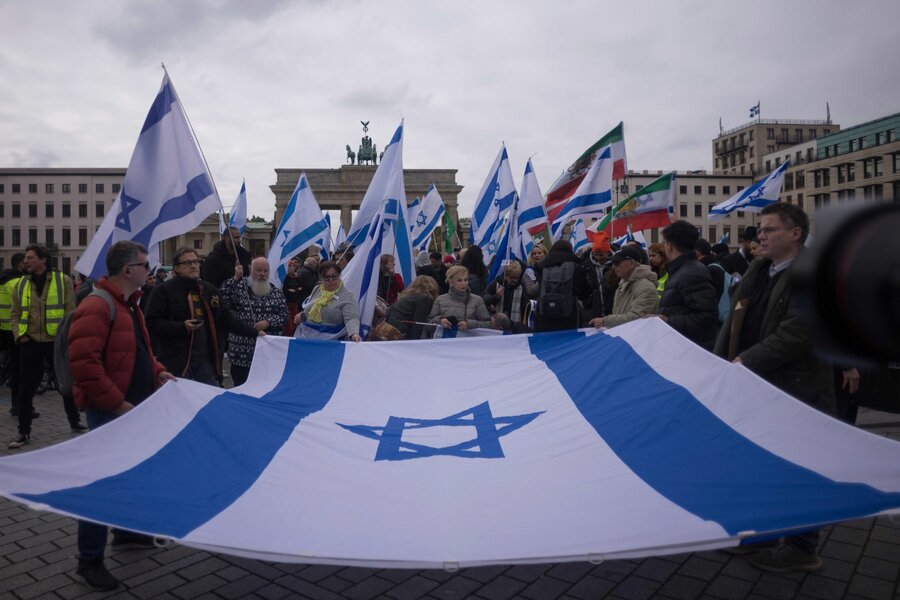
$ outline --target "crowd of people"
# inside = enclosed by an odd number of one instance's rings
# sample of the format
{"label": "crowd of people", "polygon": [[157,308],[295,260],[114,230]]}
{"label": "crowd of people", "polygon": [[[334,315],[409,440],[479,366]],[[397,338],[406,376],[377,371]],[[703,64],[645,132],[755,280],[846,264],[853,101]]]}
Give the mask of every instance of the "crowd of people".
{"label": "crowd of people", "polygon": [[[472,246],[445,256],[438,252],[419,254],[415,279],[406,286],[391,254],[382,255],[377,266],[379,302],[369,341],[431,338],[438,329],[463,331],[488,327],[511,333],[561,331],[582,327],[611,328],[641,318],[659,318],[685,337],[722,358],[739,363],[781,389],[819,409],[852,421],[855,416],[853,396],[859,388],[859,372],[852,367],[835,370],[813,352],[807,325],[800,319],[792,294],[791,264],[801,251],[809,231],[809,219],[798,206],[774,203],[761,211],[759,227],[746,227],[735,251],[699,238],[697,227],[681,219],[662,229],[662,241],[644,249],[634,241],[615,249],[603,232],[595,236],[589,249],[577,256],[567,240],[533,247],[526,261],[511,261],[491,280],[481,247]],[[130,241],[112,244],[106,257],[108,276],[75,287],[71,278],[52,269],[48,250],[32,244],[0,278],[0,335],[12,359],[12,415],[18,419],[18,433],[8,448],[22,448],[30,442],[34,418],[33,399],[45,365],[52,362],[55,337],[68,314],[74,313],[67,336],[74,393],[62,398],[73,432],[99,427],[136,406],[167,380],[183,377],[216,386],[223,386],[226,351],[234,386],[247,381],[258,335],[291,335],[363,341],[358,300],[343,284],[341,273],[353,256],[352,248],[342,247],[324,263],[314,254],[291,261],[282,287],[270,284],[267,258],[252,258],[242,246],[239,231],[231,229],[204,260],[188,247],[174,253],[171,277],[153,283],[146,248]],[[821,564],[816,552],[818,533],[811,530],[758,550],[753,563],[766,570],[817,569]],[[108,589],[116,582],[102,564],[107,528],[82,522],[79,527],[79,574],[96,589]],[[149,541],[136,533],[116,531],[112,544],[144,545]],[[839,411],[835,392],[844,397]]]}

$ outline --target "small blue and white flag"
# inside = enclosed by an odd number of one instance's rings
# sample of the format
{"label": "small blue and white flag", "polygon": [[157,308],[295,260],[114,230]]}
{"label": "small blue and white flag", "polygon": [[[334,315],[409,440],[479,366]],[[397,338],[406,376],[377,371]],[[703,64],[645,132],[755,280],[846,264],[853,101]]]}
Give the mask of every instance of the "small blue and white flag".
{"label": "small blue and white flag", "polygon": [[371,329],[377,302],[378,280],[380,273],[380,261],[382,254],[389,253],[392,241],[398,227],[405,227],[405,219],[401,219],[401,211],[405,212],[397,202],[389,201],[383,205],[381,211],[365,229],[366,235],[342,274],[343,286],[353,293],[358,302],[360,323],[360,336],[365,340]]}
{"label": "small blue and white flag", "polygon": [[412,247],[418,250],[426,250],[435,229],[441,224],[445,209],[444,203],[435,185],[431,184],[424,198],[416,206],[408,208],[408,220],[411,229]]}
{"label": "small blue and white flag", "polygon": [[[245,385],[227,390],[179,378],[116,420],[65,443],[0,459],[0,495],[35,508],[173,540],[190,547],[269,561],[400,568],[460,568],[480,565],[626,559],[730,547],[852,519],[900,513],[900,443],[845,424],[785,394],[744,367],[713,357],[657,319],[640,319],[612,329],[359,344],[288,339],[277,335],[258,338],[251,372]],[[410,373],[430,373],[437,359],[447,387]]]}
{"label": "small blue and white flag", "polygon": [[409,285],[415,277],[414,258],[407,215],[407,209],[403,168],[403,139],[404,125],[402,120],[390,142],[383,152],[383,156],[363,199],[348,236],[348,242],[358,248],[368,236],[368,228],[377,215],[381,214],[387,204],[393,204],[388,212],[395,216],[389,220],[395,230],[385,244],[385,252],[395,256],[397,271],[403,279],[405,285]]}
{"label": "small blue and white flag", "polygon": [[347,236],[342,223],[340,223],[337,229],[334,242],[335,244],[335,250],[347,241]]}
{"label": "small blue and white flag", "polygon": [[287,274],[287,267],[289,260],[325,236],[329,236],[328,223],[318,205],[309,184],[305,173],[301,173],[281,220],[272,243],[268,257],[270,268],[269,281],[280,289]]}
{"label": "small blue and white flag", "polygon": [[719,240],[719,242],[717,243],[728,244],[730,241],[730,231],[726,231]]}
{"label": "small blue and white flag", "polygon": [[247,200],[245,180],[242,183],[241,189],[236,199],[235,203],[230,212],[229,223],[229,227],[238,229],[242,235],[245,233],[247,220]]}
{"label": "small blue and white flag", "polygon": [[758,101],[757,105],[753,106],[750,107],[749,112],[749,117],[752,118],[758,117],[760,113],[760,102]]}
{"label": "small blue and white flag", "polygon": [[603,217],[606,213],[605,209],[612,205],[612,176],[614,164],[611,155],[611,146],[606,146],[599,150],[588,172],[575,191],[558,214],[552,225],[551,229],[554,240],[560,239],[565,224],[572,219],[590,217]]}
{"label": "small blue and white flag", "polygon": [[320,259],[324,261],[329,259],[333,251],[331,215],[323,210],[324,217],[328,228],[324,234],[314,242],[314,245],[318,247]]}
{"label": "small blue and white flag", "polygon": [[781,191],[784,175],[789,165],[789,161],[786,161],[762,179],[711,209],[708,216],[708,220],[720,220],[736,210],[752,212],[760,212],[764,207],[778,202]]}
{"label": "small blue and white flag", "polygon": [[582,249],[590,247],[590,243],[587,237],[585,227],[584,220],[578,219],[571,228],[568,240],[572,246],[575,253],[578,254]]}
{"label": "small blue and white flag", "polygon": [[155,255],[155,247],[160,241],[183,234],[199,226],[202,221],[222,206],[198,144],[168,74],[165,73],[158,93],[145,120],[129,164],[119,197],[76,265],[75,270],[96,279],[107,274],[105,259],[108,248],[115,242],[126,240],[142,243]]}
{"label": "small blue and white flag", "polygon": [[647,249],[647,242],[642,231],[638,231],[636,234],[632,232],[631,226],[628,226],[625,234],[613,240],[612,244],[618,245],[620,248],[626,243],[630,241],[637,241],[642,248]]}
{"label": "small blue and white flag", "polygon": [[[485,264],[489,264],[500,238],[494,230],[499,226],[500,217],[511,208],[517,194],[513,180],[506,148],[504,143],[500,150],[477,197],[471,220],[470,241],[475,245],[481,247],[483,251]],[[489,245],[494,241],[494,246]]]}

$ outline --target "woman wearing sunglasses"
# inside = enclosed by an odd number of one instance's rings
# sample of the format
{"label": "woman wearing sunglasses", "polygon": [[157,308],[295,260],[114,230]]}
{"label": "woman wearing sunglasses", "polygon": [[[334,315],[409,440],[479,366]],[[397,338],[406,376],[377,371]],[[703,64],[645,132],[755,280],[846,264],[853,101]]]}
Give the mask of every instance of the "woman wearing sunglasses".
{"label": "woman wearing sunglasses", "polygon": [[312,339],[349,339],[355,342],[360,342],[360,321],[358,304],[355,295],[344,286],[341,277],[341,269],[335,262],[327,261],[320,265],[319,270],[322,280],[321,284],[317,286],[303,304],[303,309],[295,318],[295,324],[299,325],[295,334],[296,337]]}

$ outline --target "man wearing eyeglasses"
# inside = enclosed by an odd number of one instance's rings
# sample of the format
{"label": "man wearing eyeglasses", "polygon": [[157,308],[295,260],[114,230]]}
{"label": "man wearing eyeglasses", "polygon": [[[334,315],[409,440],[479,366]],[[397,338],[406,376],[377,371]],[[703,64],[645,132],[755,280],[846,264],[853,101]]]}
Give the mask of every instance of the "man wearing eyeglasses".
{"label": "man wearing eyeglasses", "polygon": [[223,282],[234,276],[236,263],[240,264],[244,273],[250,273],[251,253],[241,246],[242,235],[239,229],[232,227],[222,234],[222,240],[215,243],[211,252],[203,262],[200,277],[219,289]]}
{"label": "man wearing eyeglasses", "polygon": [[[785,392],[824,412],[835,414],[835,401],[831,368],[816,358],[810,340],[809,330],[802,320],[792,297],[792,264],[801,251],[809,232],[809,218],[799,206],[777,202],[760,211],[761,221],[757,233],[759,239],[761,256],[752,261],[732,299],[732,311],[725,319],[715,347],[715,354],[746,367]],[[759,568],[773,572],[816,571],[823,565],[817,554],[818,529],[784,538],[772,549],[759,552],[750,560]]]}
{"label": "man wearing eyeglasses", "polygon": [[195,251],[189,248],[179,248],[173,258],[173,272],[175,276],[154,288],[147,305],[146,313],[147,325],[157,357],[175,375],[211,385],[220,385],[222,380],[222,360],[226,331],[248,337],[266,334],[262,331],[258,331],[251,325],[234,318],[216,287],[200,278],[200,261]]}
{"label": "man wearing eyeglasses", "polygon": [[[95,282],[94,291],[79,304],[73,317],[68,336],[70,363],[76,404],[85,410],[89,427],[92,431],[129,411],[148,397],[164,382],[175,379],[152,354],[149,336],[139,304],[150,267],[145,246],[131,241],[121,241],[112,245],[106,254],[107,276]],[[76,576],[93,590],[109,590],[118,586],[118,581],[105,569],[104,558],[108,532],[106,526],[78,521],[78,565]],[[153,548],[152,538],[132,532],[113,530],[113,550],[132,548]]]}

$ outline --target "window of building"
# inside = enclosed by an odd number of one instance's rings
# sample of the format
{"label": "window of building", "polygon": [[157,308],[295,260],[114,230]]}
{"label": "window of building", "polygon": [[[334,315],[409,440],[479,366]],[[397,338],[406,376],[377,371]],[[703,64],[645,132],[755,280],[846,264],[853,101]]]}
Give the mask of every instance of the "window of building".
{"label": "window of building", "polygon": [[802,189],[805,185],[805,175],[804,171],[800,170],[795,173],[795,188]]}
{"label": "window of building", "polygon": [[715,195],[716,193],[716,188],[714,185],[710,185],[709,187],[708,185],[708,194],[711,195]]}
{"label": "window of building", "polygon": [[795,143],[799,143],[803,141],[803,130],[800,128],[796,129],[795,130]]}
{"label": "window of building", "polygon": [[737,186],[736,189],[737,192],[739,192],[743,190],[744,188],[744,186]]}
{"label": "window of building", "polygon": [[71,184],[67,183],[63,183],[61,186],[62,189],[62,193],[66,194],[71,193]]}
{"label": "window of building", "polygon": [[87,228],[79,228],[79,242],[78,242],[80,246],[86,246],[88,242],[87,241],[88,237],[87,232]]}
{"label": "window of building", "polygon": [[857,140],[850,139],[848,143],[849,152],[854,152],[857,148],[856,146]]}
{"label": "window of building", "polygon": [[687,193],[687,186],[685,185],[680,185],[679,188],[679,194],[686,195]]}
{"label": "window of building", "polygon": [[797,196],[797,205],[801,207],[802,209],[803,205],[803,193],[798,193]]}
{"label": "window of building", "polygon": [[775,166],[776,168],[780,166],[781,164],[781,159],[780,157],[776,157],[775,162]]}
{"label": "window of building", "polygon": [[11,214],[12,218],[21,218],[21,205],[17,202],[13,202],[11,206]]}
{"label": "window of building", "polygon": [[775,139],[775,132],[774,128],[767,128],[767,139],[771,140]]}
{"label": "window of building", "polygon": [[29,218],[37,218],[38,212],[38,207],[36,203],[29,203],[28,208],[28,214]]}
{"label": "window of building", "polygon": [[715,205],[716,204],[711,202],[707,204],[708,213],[712,211],[714,209]]}
{"label": "window of building", "polygon": [[879,177],[883,176],[883,157],[875,157],[872,159],[874,174],[875,177]]}
{"label": "window of building", "polygon": [[47,202],[45,206],[45,217],[50,218],[54,217],[54,203],[52,202]]}
{"label": "window of building", "polygon": [[724,225],[723,227],[723,231],[722,236],[728,236],[729,240],[731,239],[731,226],[729,225]]}
{"label": "window of building", "polygon": [[635,187],[635,191],[640,191],[644,186],[640,184],[637,184]]}
{"label": "window of building", "polygon": [[746,162],[746,155],[744,151],[741,151],[739,154],[739,162],[742,163]]}
{"label": "window of building", "polygon": [[62,246],[67,247],[71,246],[71,229],[68,227],[64,227],[62,230]]}
{"label": "window of building", "polygon": [[50,247],[55,245],[55,232],[53,228],[47,227],[49,228],[45,228],[45,245]]}
{"label": "window of building", "polygon": [[751,146],[749,149],[749,156],[751,159],[754,158],[754,147]]}
{"label": "window of building", "polygon": [[5,218],[5,202],[0,202],[0,218]]}
{"label": "window of building", "polygon": [[197,239],[193,240],[193,248],[196,250],[202,250],[203,248],[203,240],[201,239]]}
{"label": "window of building", "polygon": [[0,229],[0,247],[6,246],[5,245],[5,229],[1,228]]}
{"label": "window of building", "polygon": [[736,165],[736,155],[732,154],[730,157],[729,162],[730,162],[730,166],[733,167]]}
{"label": "window of building", "polygon": [[21,246],[21,232],[19,228],[15,227],[11,231],[11,244],[13,248],[17,248]]}
{"label": "window of building", "polygon": [[893,169],[893,173],[900,173],[900,153],[894,153],[892,156]]}
{"label": "window of building", "polygon": [[698,204],[694,204],[694,217],[698,217],[696,218],[702,217],[702,205]]}
{"label": "window of building", "polygon": [[793,177],[791,173],[787,173],[784,178],[783,182],[784,190],[788,191],[793,189]]}
{"label": "window of building", "polygon": [[744,217],[745,214],[744,211],[737,211],[737,215],[739,219],[740,218]]}
{"label": "window of building", "polygon": [[830,134],[830,129],[826,129],[828,128],[824,129],[823,130],[823,135],[827,135],[826,136]]}
{"label": "window of building", "polygon": [[105,187],[103,183],[99,183],[95,184],[95,193],[100,194],[104,193]]}
{"label": "window of building", "polygon": [[70,218],[71,216],[71,205],[69,202],[66,202],[62,203],[62,217],[65,218]]}
{"label": "window of building", "polygon": [[78,212],[79,219],[80,218],[87,218],[88,216],[88,207],[87,203],[79,203]]}
{"label": "window of building", "polygon": [[696,195],[701,195],[702,193],[702,186],[700,185],[695,185],[693,189],[693,193]]}
{"label": "window of building", "polygon": [[896,130],[892,129],[885,132],[886,142],[887,143],[894,141],[895,135],[895,131]]}
{"label": "window of building", "polygon": [[765,163],[765,171],[771,171],[771,162],[770,160],[766,160]]}
{"label": "window of building", "polygon": [[81,194],[85,194],[88,192],[87,185],[86,183],[79,183],[78,186],[78,192]]}
{"label": "window of building", "polygon": [[62,271],[67,274],[71,273],[71,258],[69,257],[65,257],[65,255],[62,259],[63,265]]}
{"label": "window of building", "polygon": [[680,217],[687,217],[687,205],[682,203],[679,207],[679,213]]}
{"label": "window of building", "polygon": [[781,141],[784,142],[789,142],[789,132],[788,128],[781,128]]}
{"label": "window of building", "polygon": [[855,181],[855,163],[848,163],[846,166],[846,173],[847,183],[851,183]]}
{"label": "window of building", "polygon": [[13,183],[12,186],[12,192],[13,194],[17,194],[21,193],[21,185],[17,183]]}
{"label": "window of building", "polygon": [[45,186],[45,193],[53,193],[54,191],[54,184],[52,183],[46,183]]}
{"label": "window of building", "polygon": [[102,218],[104,215],[104,204],[101,202],[97,202],[95,205],[95,216],[98,218]]}
{"label": "window of building", "polygon": [[28,190],[30,194],[36,194],[38,190],[38,187],[36,183],[29,183],[28,186]]}
{"label": "window of building", "polygon": [[113,183],[115,184],[112,184],[112,193],[117,194],[120,192],[121,188],[121,184],[117,183]]}
{"label": "window of building", "polygon": [[4,194],[5,192],[5,184],[1,183],[0,184],[0,194]]}
{"label": "window of building", "polygon": [[37,228],[29,228],[28,233],[28,244],[38,244],[38,232]]}
{"label": "window of building", "polygon": [[731,193],[730,190],[730,186],[723,186],[722,190],[723,194],[725,194],[727,195]]}

